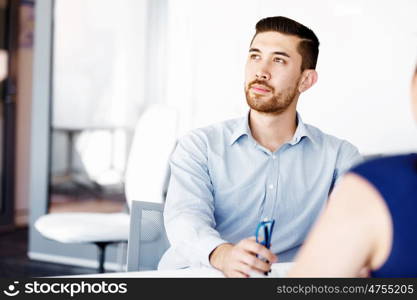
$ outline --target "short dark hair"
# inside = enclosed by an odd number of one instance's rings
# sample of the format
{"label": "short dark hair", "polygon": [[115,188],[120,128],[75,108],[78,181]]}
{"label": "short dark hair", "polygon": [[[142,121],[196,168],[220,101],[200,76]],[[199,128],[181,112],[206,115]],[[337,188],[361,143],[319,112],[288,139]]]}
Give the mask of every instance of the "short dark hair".
{"label": "short dark hair", "polygon": [[297,48],[298,52],[302,57],[302,61],[301,70],[310,69],[315,69],[316,67],[319,51],[319,41],[317,37],[313,31],[307,27],[291,19],[281,16],[275,16],[262,19],[256,23],[256,32],[251,42],[252,43],[257,34],[264,32],[275,31],[284,34],[290,35],[294,35],[302,39],[299,44]]}

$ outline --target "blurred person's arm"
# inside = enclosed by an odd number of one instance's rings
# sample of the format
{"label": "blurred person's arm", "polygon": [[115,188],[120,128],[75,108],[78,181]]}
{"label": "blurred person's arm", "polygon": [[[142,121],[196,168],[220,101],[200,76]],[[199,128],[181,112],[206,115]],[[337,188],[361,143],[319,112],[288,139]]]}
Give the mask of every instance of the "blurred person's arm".
{"label": "blurred person's arm", "polygon": [[368,181],[357,175],[348,173],[337,186],[331,196],[327,207],[314,226],[302,248],[296,258],[296,262],[288,273],[288,277],[358,277],[364,268],[368,268],[372,270],[378,269],[385,262],[389,255],[392,241],[392,223],[390,214],[386,205],[380,194]]}

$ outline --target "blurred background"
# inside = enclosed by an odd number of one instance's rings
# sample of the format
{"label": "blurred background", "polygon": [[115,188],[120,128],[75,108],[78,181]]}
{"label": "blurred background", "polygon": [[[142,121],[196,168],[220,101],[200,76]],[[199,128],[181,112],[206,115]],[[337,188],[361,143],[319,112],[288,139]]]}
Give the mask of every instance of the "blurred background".
{"label": "blurred background", "polygon": [[[148,107],[154,104],[166,105],[178,112],[178,137],[193,128],[244,115],[247,111],[243,89],[244,67],[255,24],[260,18],[277,15],[287,16],[313,29],[321,43],[317,70],[319,75],[317,84],[300,97],[299,110],[304,121],[356,145],[363,155],[378,155],[417,151],[417,130],[410,111],[409,84],[417,59],[417,23],[415,19],[417,0],[293,0],[117,0],[0,0],[0,138],[1,142],[0,223],[0,277],[59,275],[93,273],[97,265],[94,245],[69,245],[46,240],[33,227],[34,222],[44,214],[67,212],[128,213],[124,185],[126,167],[136,124]],[[119,256],[125,249],[113,244],[106,256],[107,270],[119,270]]]}

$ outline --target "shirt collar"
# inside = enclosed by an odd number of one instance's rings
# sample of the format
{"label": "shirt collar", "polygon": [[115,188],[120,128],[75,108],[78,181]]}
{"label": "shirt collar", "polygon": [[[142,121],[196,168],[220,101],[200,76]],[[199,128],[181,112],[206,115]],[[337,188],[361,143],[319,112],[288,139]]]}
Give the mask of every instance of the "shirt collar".
{"label": "shirt collar", "polygon": [[244,135],[252,137],[251,132],[249,126],[249,112],[248,112],[245,117],[240,119],[237,124],[232,133],[230,140],[230,145],[233,145],[240,137]]}
{"label": "shirt collar", "polygon": [[[253,139],[249,126],[249,111],[245,117],[240,120],[237,125],[234,129],[231,136],[230,141],[230,145],[232,145],[241,137],[245,135]],[[290,145],[294,145],[300,142],[303,137],[308,137],[313,143],[314,141],[313,137],[304,123],[299,113],[297,111],[297,127],[294,135],[292,139],[288,142]]]}
{"label": "shirt collar", "polygon": [[300,142],[303,137],[308,137],[313,143],[314,141],[313,136],[312,136],[302,119],[299,113],[297,111],[297,127],[293,137],[288,143],[291,145],[294,145]]}

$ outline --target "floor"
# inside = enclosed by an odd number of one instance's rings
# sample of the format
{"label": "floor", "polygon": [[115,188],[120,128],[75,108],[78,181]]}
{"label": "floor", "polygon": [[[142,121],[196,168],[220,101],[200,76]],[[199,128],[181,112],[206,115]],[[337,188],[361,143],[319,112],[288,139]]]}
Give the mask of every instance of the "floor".
{"label": "floor", "polygon": [[97,269],[70,266],[52,263],[48,263],[30,260],[27,256],[28,242],[28,228],[18,228],[11,232],[6,232],[0,233],[0,278],[11,278],[57,276],[68,275],[87,274],[96,273]]}

